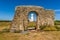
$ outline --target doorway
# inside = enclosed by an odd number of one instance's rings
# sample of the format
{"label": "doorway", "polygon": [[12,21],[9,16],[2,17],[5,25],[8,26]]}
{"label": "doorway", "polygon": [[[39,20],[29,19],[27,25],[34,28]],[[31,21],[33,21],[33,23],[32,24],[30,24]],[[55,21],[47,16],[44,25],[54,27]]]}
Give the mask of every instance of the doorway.
{"label": "doorway", "polygon": [[37,16],[38,16],[36,12],[34,11],[32,11],[28,13],[28,30],[35,30],[36,28],[36,27],[37,23],[36,25],[37,20]]}

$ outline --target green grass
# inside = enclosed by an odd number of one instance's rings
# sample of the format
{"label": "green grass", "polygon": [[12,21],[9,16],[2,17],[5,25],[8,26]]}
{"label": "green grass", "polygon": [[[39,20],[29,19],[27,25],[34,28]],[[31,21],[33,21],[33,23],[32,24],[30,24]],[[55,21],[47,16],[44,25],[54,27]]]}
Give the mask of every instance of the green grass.
{"label": "green grass", "polygon": [[60,25],[60,20],[56,20],[54,21],[55,25]]}

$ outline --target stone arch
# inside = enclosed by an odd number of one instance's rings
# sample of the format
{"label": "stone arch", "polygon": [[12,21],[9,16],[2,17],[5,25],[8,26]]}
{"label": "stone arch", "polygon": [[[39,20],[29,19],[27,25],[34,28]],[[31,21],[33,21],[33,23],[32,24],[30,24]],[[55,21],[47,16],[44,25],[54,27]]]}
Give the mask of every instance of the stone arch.
{"label": "stone arch", "polygon": [[[36,25],[35,24],[35,29],[38,29],[36,28],[37,24],[37,21],[39,20],[37,20],[39,15],[38,14],[36,11],[31,11],[28,13],[28,17],[29,15],[30,13],[34,13],[36,15],[36,19],[35,23]],[[30,18],[28,18],[28,19],[29,19]],[[28,22],[29,22],[29,21],[28,20]]]}
{"label": "stone arch", "polygon": [[28,27],[28,21],[28,16],[30,12],[35,12],[37,15],[36,23],[36,27],[34,28],[39,29],[40,24],[39,26],[40,22],[39,23],[40,19],[38,18],[40,18],[40,14],[39,11],[33,10],[35,11],[28,11],[26,16],[25,16],[27,19],[26,20],[27,22],[25,22],[26,28]]}
{"label": "stone arch", "polygon": [[[49,25],[53,26],[52,25],[52,23],[54,27],[54,19],[51,18],[54,18],[54,11],[51,10],[50,12],[48,10],[44,10],[44,8],[39,6],[17,6],[15,10],[16,10],[16,13],[12,22],[10,29],[12,32],[12,29],[16,29],[14,30],[18,29],[24,31],[24,28],[27,28],[28,24],[28,16],[29,12],[33,11],[36,12],[37,16],[37,21],[36,30],[40,29],[39,26],[43,25],[44,25],[45,20],[47,20],[47,18],[48,18],[46,14],[49,13],[49,15],[52,17],[50,18],[51,20],[45,21],[50,23]],[[40,15],[40,9],[42,13]],[[53,13],[50,13],[51,11]],[[48,22],[50,21],[52,21],[52,22]],[[51,16],[51,15],[52,15],[53,16]],[[40,25],[40,24],[41,24],[42,25]],[[47,23],[47,25],[48,25],[48,24]]]}

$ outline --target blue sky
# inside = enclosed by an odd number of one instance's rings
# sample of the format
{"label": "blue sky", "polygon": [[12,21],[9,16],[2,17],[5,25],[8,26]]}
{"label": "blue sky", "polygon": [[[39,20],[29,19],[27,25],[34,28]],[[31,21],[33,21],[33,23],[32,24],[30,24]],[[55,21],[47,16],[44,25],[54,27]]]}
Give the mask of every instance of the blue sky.
{"label": "blue sky", "polygon": [[[29,21],[30,21],[32,16],[33,16],[33,21],[36,21],[37,17],[37,16],[36,12],[29,12],[28,19],[30,19]],[[32,15],[32,14],[33,14],[34,15]]]}
{"label": "blue sky", "polygon": [[55,20],[60,20],[60,0],[0,0],[0,20],[12,20],[14,16],[15,12],[14,14],[15,10],[15,7],[21,5],[30,5],[41,6],[45,8],[46,9],[51,9],[55,11]]}

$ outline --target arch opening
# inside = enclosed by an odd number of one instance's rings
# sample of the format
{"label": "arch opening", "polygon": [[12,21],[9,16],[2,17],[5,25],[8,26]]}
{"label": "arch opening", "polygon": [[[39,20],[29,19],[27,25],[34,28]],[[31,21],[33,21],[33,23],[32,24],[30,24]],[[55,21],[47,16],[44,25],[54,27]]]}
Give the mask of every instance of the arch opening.
{"label": "arch opening", "polygon": [[37,23],[36,25],[38,14],[34,11],[32,11],[28,13],[28,30],[30,27],[31,31],[32,29],[36,29],[36,27]]}

